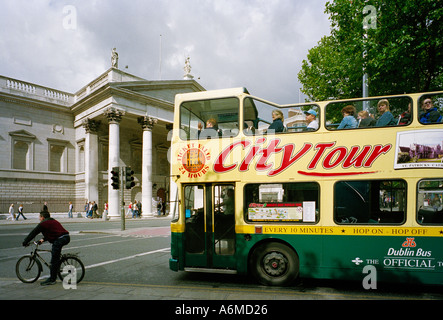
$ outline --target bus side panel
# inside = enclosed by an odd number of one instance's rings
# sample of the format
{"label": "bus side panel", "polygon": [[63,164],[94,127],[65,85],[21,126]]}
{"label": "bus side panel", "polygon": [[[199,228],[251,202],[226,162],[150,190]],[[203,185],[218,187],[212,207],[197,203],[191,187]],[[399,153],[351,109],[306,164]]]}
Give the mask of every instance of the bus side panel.
{"label": "bus side panel", "polygon": [[364,271],[365,266],[374,266],[377,274],[370,274],[376,277],[377,281],[425,284],[443,284],[443,239],[432,237],[405,237],[387,236],[383,237],[371,236],[284,235],[280,234],[273,235],[255,234],[237,234],[237,271],[241,274],[248,273],[249,258],[253,250],[259,249],[261,244],[271,241],[275,241],[286,244],[294,249],[299,258],[300,267],[299,274],[301,278],[336,279],[361,281],[371,273],[371,269]]}
{"label": "bus side panel", "polygon": [[443,284],[443,239],[432,237],[380,236],[324,236],[323,261],[322,267],[325,268],[326,278],[337,279],[347,279],[362,280],[375,270],[372,268],[364,268],[369,265],[375,267],[376,273],[371,275],[379,281],[424,284]]}
{"label": "bus side panel", "polygon": [[184,268],[184,250],[183,246],[184,242],[184,234],[180,232],[171,232],[171,257],[169,261],[169,266],[171,270],[176,271],[183,270]]}

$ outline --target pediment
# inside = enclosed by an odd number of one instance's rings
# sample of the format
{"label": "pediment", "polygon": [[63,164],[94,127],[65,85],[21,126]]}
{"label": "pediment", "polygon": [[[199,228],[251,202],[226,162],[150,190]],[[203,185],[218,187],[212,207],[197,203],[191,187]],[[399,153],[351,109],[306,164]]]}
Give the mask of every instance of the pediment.
{"label": "pediment", "polygon": [[9,132],[10,137],[11,136],[23,138],[32,139],[36,139],[36,136],[32,134],[25,130],[17,130],[19,131],[15,131]]}

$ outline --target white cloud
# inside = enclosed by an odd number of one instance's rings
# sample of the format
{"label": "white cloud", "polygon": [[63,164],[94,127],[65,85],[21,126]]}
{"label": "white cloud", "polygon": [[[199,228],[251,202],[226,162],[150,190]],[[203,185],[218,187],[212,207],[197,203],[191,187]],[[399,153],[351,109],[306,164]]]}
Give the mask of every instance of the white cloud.
{"label": "white cloud", "polygon": [[[116,47],[119,54],[119,67],[123,70],[128,65],[127,71],[150,80],[160,79],[160,50],[161,56],[161,79],[183,79],[184,58],[189,55],[191,59],[192,73],[206,89],[216,89],[237,86],[247,87],[252,94],[280,103],[298,102],[298,85],[297,75],[302,61],[311,47],[315,46],[322,36],[329,33],[329,23],[323,12],[326,0],[305,1],[278,0],[86,0],[58,1],[42,0],[1,0],[0,5],[0,63],[0,74],[11,77],[71,92],[78,90],[110,67],[111,48]],[[76,10],[76,29],[66,28],[68,12],[62,10],[71,4]]]}

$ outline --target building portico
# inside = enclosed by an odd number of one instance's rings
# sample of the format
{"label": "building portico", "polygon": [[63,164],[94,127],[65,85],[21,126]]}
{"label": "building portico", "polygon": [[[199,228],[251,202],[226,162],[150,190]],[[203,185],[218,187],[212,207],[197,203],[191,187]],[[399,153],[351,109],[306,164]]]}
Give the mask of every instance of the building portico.
{"label": "building portico", "polygon": [[[83,212],[86,202],[94,201],[98,204],[99,212],[103,213],[104,203],[108,202],[108,218],[120,218],[119,205],[119,192],[124,192],[126,207],[130,202],[141,201],[143,215],[151,215],[157,210],[153,205],[157,195],[169,194],[169,164],[166,156],[171,143],[167,140],[168,132],[172,127],[175,94],[205,90],[194,80],[149,81],[120,70],[113,67],[74,94],[62,92],[17,80],[0,76],[0,147],[8,153],[0,155],[0,190],[4,195],[0,201],[1,212],[6,212],[11,203],[23,203],[27,212],[39,212],[44,201],[47,201],[51,212],[66,212],[70,200],[74,203],[74,211]],[[110,171],[117,166],[131,167],[135,173],[135,187],[130,190],[114,190],[110,185]],[[15,192],[20,188],[28,188],[28,193]],[[42,94],[46,91],[54,93],[52,97]],[[27,160],[21,161],[18,156],[23,154]]]}

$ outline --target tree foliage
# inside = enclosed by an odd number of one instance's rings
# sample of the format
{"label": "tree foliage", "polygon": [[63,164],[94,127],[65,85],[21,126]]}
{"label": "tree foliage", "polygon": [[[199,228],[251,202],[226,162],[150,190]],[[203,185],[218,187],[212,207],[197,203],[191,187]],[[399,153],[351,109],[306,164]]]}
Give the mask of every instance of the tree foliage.
{"label": "tree foliage", "polygon": [[[315,48],[310,49],[306,60],[303,61],[298,77],[303,86],[302,91],[312,100],[321,100],[362,97],[362,77],[365,69],[369,79],[369,95],[372,96],[441,90],[443,86],[443,11],[442,0],[373,0],[369,1],[345,0],[327,1],[325,12],[330,15],[331,27],[331,35],[323,37]],[[372,27],[364,29],[364,25]]]}

